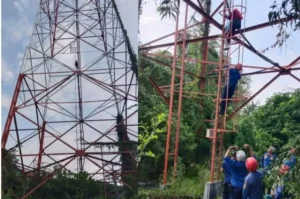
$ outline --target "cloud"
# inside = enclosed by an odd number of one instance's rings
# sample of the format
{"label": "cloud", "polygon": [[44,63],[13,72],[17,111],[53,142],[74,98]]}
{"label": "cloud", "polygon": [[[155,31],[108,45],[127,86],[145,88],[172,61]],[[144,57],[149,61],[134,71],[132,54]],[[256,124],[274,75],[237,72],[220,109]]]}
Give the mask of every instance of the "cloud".
{"label": "cloud", "polygon": [[2,94],[1,99],[1,107],[4,109],[9,109],[11,102],[11,97],[8,96],[4,94]]}
{"label": "cloud", "polygon": [[[31,37],[31,27],[33,27],[30,17],[25,17],[21,23],[16,19],[10,18],[10,21],[6,21],[4,25],[10,29],[4,31],[5,35],[11,46],[18,47],[18,51],[10,52],[14,54],[13,59],[7,61],[11,63],[16,63],[23,60],[23,53],[20,44]],[[108,98],[112,95],[84,79],[82,79],[83,100],[99,100]],[[75,93],[75,84],[73,81],[70,85],[66,86],[56,94],[52,95],[50,100],[67,102],[74,101]],[[99,57],[99,53],[87,52],[94,49],[86,45],[81,45],[83,66],[92,60]],[[24,144],[22,149],[24,153],[34,153],[38,151],[38,135]],[[60,124],[51,123],[47,126],[47,130],[54,133],[59,132],[64,132],[76,123],[71,123]],[[68,152],[73,150],[58,141],[45,151],[51,153]],[[86,126],[84,128],[86,141],[93,141],[102,136],[95,130]],[[101,122],[95,122],[90,125],[97,129],[104,131],[115,125],[115,120]],[[74,54],[64,54],[60,56],[57,54],[56,59],[74,68]],[[102,118],[115,119],[109,114],[116,115],[116,107],[115,105],[105,111],[90,118]],[[74,129],[61,139],[76,148],[76,134]],[[35,106],[25,108],[18,110],[32,120],[36,122]],[[47,114],[47,119],[52,116],[56,115],[51,121],[66,121],[71,119],[63,114],[58,114],[48,109]],[[129,31],[129,37],[137,33],[137,21],[135,27],[130,28],[133,22],[127,14],[128,19],[123,22],[125,26]],[[96,103],[84,105],[84,117],[94,109],[104,102],[98,102]],[[18,128],[29,128],[33,126],[30,122],[22,118],[18,120]],[[87,160],[84,168],[90,172],[95,172],[98,168]],[[54,62],[47,61],[47,64],[52,65],[51,70],[55,71],[66,70]],[[103,80],[108,74],[92,74],[94,78],[105,81],[105,83],[110,84],[111,80]],[[22,4],[24,8],[24,15],[28,14],[27,7],[29,2],[34,0],[19,0]],[[2,106],[9,108],[10,102],[10,98],[3,95]],[[74,105],[63,104],[62,107],[73,113],[75,112]],[[34,80],[44,85],[44,75],[36,75]],[[107,67],[107,60],[105,59],[97,64],[96,68],[102,68]],[[134,115],[127,124],[137,124],[137,114]],[[55,139],[47,134],[44,144],[48,144]],[[72,170],[77,167],[75,160],[67,167]],[[52,104],[48,106],[58,111],[64,112],[59,107]],[[61,78],[52,76],[51,79],[51,85]],[[111,132],[108,136],[116,141],[116,136],[115,132]],[[16,144],[10,136],[8,143],[11,147]],[[31,41],[33,46],[38,41],[37,37],[33,36]],[[119,79],[116,84],[124,84],[125,77]],[[42,162],[47,162],[52,163],[53,161],[44,156]],[[60,41],[60,45],[65,46],[71,41]],[[60,160],[65,156],[53,156],[54,160]],[[32,51],[30,56],[37,57],[41,55]],[[29,157],[24,160],[28,165],[33,159]],[[33,59],[33,65],[41,64],[37,59]],[[44,43],[44,47],[48,47],[50,44],[48,39]],[[122,74],[116,71],[115,75],[117,80]],[[106,155],[105,159],[109,160],[114,156],[110,155]],[[45,68],[39,67],[36,72],[42,72]],[[101,108],[106,108],[114,102],[109,103],[111,104],[102,105]],[[22,135],[22,139],[32,132],[27,132]],[[96,151],[93,146],[88,150],[91,152]],[[137,50],[137,41],[132,44]],[[120,46],[117,50],[124,51],[124,44],[122,49]],[[109,141],[109,138],[102,138],[102,141]],[[119,11],[126,13],[126,8]],[[126,81],[130,81],[129,74]],[[28,80],[32,89],[32,82]],[[125,89],[121,85],[119,89]],[[26,95],[26,99],[32,96]],[[91,39],[91,43],[96,42]],[[25,63],[30,63],[28,59]],[[120,65],[116,62],[116,67]],[[63,26],[68,24],[60,24]],[[97,161],[101,165],[101,161]],[[60,46],[56,45],[57,49]],[[44,109],[41,109],[42,114]],[[134,130],[134,127],[129,128]],[[6,68],[12,68],[8,66]],[[45,102],[45,98],[42,102]],[[30,64],[25,65],[29,66]]]}
{"label": "cloud", "polygon": [[12,65],[8,64],[4,58],[2,58],[2,80],[4,83],[5,84],[11,84],[13,79],[14,79],[15,75],[14,71],[13,70]]}
{"label": "cloud", "polygon": [[149,24],[150,24],[158,22],[160,22],[160,21],[157,17],[147,16],[142,16],[140,20],[141,25],[142,24],[146,24],[144,25]]}
{"label": "cloud", "polygon": [[14,1],[13,4],[16,9],[20,12],[23,13],[24,12],[24,8],[23,7],[18,1]]}

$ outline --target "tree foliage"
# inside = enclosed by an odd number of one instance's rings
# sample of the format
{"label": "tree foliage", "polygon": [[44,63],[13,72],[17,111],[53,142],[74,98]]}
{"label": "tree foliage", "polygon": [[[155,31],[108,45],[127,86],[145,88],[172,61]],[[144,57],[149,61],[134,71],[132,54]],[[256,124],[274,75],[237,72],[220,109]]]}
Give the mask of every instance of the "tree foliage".
{"label": "tree foliage", "polygon": [[[71,173],[65,170],[61,170],[60,167],[56,166],[51,170],[42,170],[40,175],[26,176],[22,173],[19,166],[18,161],[14,154],[14,151],[2,150],[2,198],[5,199],[9,199],[20,198],[30,191],[39,184],[52,173],[53,170],[57,171],[55,176],[49,179],[46,183],[31,194],[28,198],[31,199],[36,199],[40,198],[47,199],[55,199],[59,198],[74,199],[84,199],[88,198],[95,199],[100,199],[104,198],[104,187],[103,183],[96,181],[89,176],[86,172],[76,173],[78,174]],[[107,192],[115,191],[116,187],[110,184],[106,184]],[[114,194],[111,198],[115,198]],[[120,187],[116,188],[122,190]]]}
{"label": "tree foliage", "polygon": [[[211,76],[207,76],[205,89],[203,92],[200,87],[200,79],[189,75],[185,75],[184,80],[184,91],[190,94],[185,94],[182,104],[179,151],[179,158],[184,169],[186,171],[184,175],[194,175],[198,172],[197,168],[193,166],[207,161],[210,155],[210,140],[205,137],[206,128],[212,128],[212,124],[204,123],[205,119],[211,119],[215,109],[215,104],[213,100],[217,91],[217,76],[213,74]],[[171,69],[140,56],[139,85],[139,123],[149,127],[155,125],[157,118],[162,115],[168,116],[169,106],[165,103],[151,84],[150,77],[158,86],[169,85],[171,81]],[[156,133],[155,139],[148,143],[144,150],[152,152],[156,158],[146,157],[141,157],[139,164],[139,168],[140,180],[152,180],[156,181],[160,179],[164,166],[166,135],[166,127],[163,133]],[[202,50],[200,44],[189,44],[184,56],[194,59],[202,59]],[[217,50],[217,46],[215,42],[208,42],[208,61],[213,61],[215,62],[219,60],[219,54]],[[197,75],[201,74],[201,63],[185,62],[185,70]],[[195,36],[201,36],[204,30],[202,26],[197,26],[188,33]],[[239,87],[240,92],[245,93],[247,90],[249,79],[244,78]],[[173,123],[171,139],[171,152],[174,147],[176,123],[174,119]],[[159,57],[154,58],[167,65],[172,65],[172,59]],[[143,137],[154,130],[139,129],[139,136]],[[174,115],[177,111],[178,97],[178,93],[174,93]],[[213,71],[216,66],[211,64],[206,64],[206,71]],[[167,51],[158,51],[155,53],[167,56],[172,54]],[[166,116],[157,129],[167,126]],[[226,136],[226,143],[232,143],[231,135]],[[195,93],[209,93],[213,95],[204,96]],[[169,91],[165,91],[166,98],[169,99]],[[175,78],[175,84],[179,84],[179,78]],[[178,57],[182,56],[181,52],[179,47],[178,53]],[[177,61],[177,66],[181,67],[181,62]],[[169,163],[172,167],[172,158]],[[229,109],[232,110],[231,104]]]}

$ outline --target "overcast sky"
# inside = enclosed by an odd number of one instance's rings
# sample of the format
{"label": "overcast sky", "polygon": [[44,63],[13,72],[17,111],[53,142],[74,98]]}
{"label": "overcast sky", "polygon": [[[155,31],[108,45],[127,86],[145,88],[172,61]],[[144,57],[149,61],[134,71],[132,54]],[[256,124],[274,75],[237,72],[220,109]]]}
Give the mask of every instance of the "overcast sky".
{"label": "overcast sky", "polygon": [[[39,1],[35,0],[15,0],[11,1],[5,1],[2,5],[2,65],[2,100],[1,107],[2,123],[1,127],[3,128],[5,124],[13,93],[15,88],[16,82],[21,67],[21,63],[26,48],[29,44],[39,5]],[[137,0],[124,1],[122,0],[115,0],[124,25],[135,53],[137,53],[138,45],[138,7]],[[83,101],[92,101],[101,98],[100,100],[107,100],[107,94],[101,87],[86,83],[87,81],[82,80]],[[108,108],[107,111],[97,115],[98,119],[113,117],[110,121],[99,122],[95,122],[94,129],[101,131],[115,125],[116,110],[111,113]],[[100,52],[91,51],[81,44],[81,54],[85,53],[81,57],[83,65],[86,66],[97,57],[101,56]],[[38,142],[37,136],[26,143],[22,144],[22,150],[23,154],[33,153],[38,150]],[[69,55],[65,54],[61,56],[59,55],[55,56],[56,59],[69,66],[74,67],[74,54]],[[61,148],[61,143],[57,142],[47,149],[52,153],[73,152],[67,147]],[[86,141],[93,142],[100,136],[92,129],[85,128]],[[72,98],[69,88],[65,85],[66,90],[60,90],[58,100],[56,101],[68,101],[68,98]],[[108,85],[120,85],[131,80],[127,77],[125,81],[124,78],[117,78],[122,75],[117,70],[114,74],[116,79],[115,83],[110,82]],[[134,129],[134,133],[136,138],[137,126],[137,113],[128,120],[128,124],[136,124],[127,129],[130,134],[130,130]],[[76,144],[75,133],[68,133],[69,136],[64,136],[63,140],[73,146]],[[121,45],[117,48],[115,57],[121,59],[121,61],[125,62],[124,49],[125,44],[123,44],[123,50]],[[67,121],[65,123],[54,127],[58,133],[67,131]],[[108,65],[105,58],[105,63],[100,61],[92,67],[104,68],[107,69]],[[32,125],[30,122],[23,120],[19,120],[18,127],[22,129],[22,127]],[[26,109],[23,113],[29,118],[34,117],[34,110],[32,111]],[[57,64],[53,60],[51,70],[55,70],[56,66],[58,71],[65,68]],[[14,146],[16,142],[12,135],[10,136],[6,146],[10,145]],[[98,107],[94,104],[91,109],[87,104],[83,111],[83,115],[92,109]],[[109,29],[107,34],[110,34],[111,29],[109,25],[113,26],[114,22],[108,22],[107,28]],[[93,170],[99,169],[90,163],[86,167]],[[49,138],[49,135],[44,144],[49,144],[54,138]],[[68,121],[61,118],[62,114],[54,117],[58,120]],[[80,0],[78,5],[85,5],[86,0]],[[117,45],[116,43],[112,45],[112,41],[108,39],[107,42],[110,46]],[[128,101],[127,107],[133,104],[128,99]],[[69,108],[70,112],[74,111],[74,107]],[[113,40],[117,42],[122,39],[117,38]],[[136,92],[133,85],[130,90]],[[115,133],[109,138],[117,137]],[[100,141],[104,142],[108,140],[102,138]],[[22,132],[22,138],[24,138],[26,134]],[[48,109],[47,116],[51,115],[49,110]],[[132,110],[128,110],[128,115],[130,115]],[[59,156],[56,160],[65,158]],[[77,164],[72,165],[70,164],[73,169]],[[32,62],[38,62],[34,58]],[[32,41],[31,47],[35,46]],[[115,67],[121,66],[116,63]],[[57,99],[57,96],[51,96]],[[85,25],[89,22],[85,21]],[[48,42],[44,42],[45,46]],[[103,83],[107,83],[105,79]],[[125,74],[125,69],[122,70]],[[50,129],[53,133],[55,131]],[[133,137],[129,135],[130,139]],[[65,45],[69,44],[68,41]],[[133,95],[130,91],[129,94]],[[128,10],[132,10],[129,13]],[[31,64],[27,64],[28,67]],[[43,67],[39,67],[40,70]],[[72,87],[74,89],[74,83]]]}
{"label": "overcast sky", "polygon": [[[2,69],[2,92],[1,101],[2,114],[1,129],[5,123],[11,100],[16,83],[17,78],[21,65],[21,61],[27,45],[29,44],[39,4],[39,1],[35,0],[13,0],[11,1],[4,1],[2,4],[2,50],[2,57],[1,61]],[[137,53],[138,45],[138,7],[137,0],[134,0],[126,2],[122,0],[117,0],[116,2],[125,27],[130,38],[132,46]],[[129,13],[128,10],[132,10]]]}
{"label": "overcast sky", "polygon": [[[161,18],[156,11],[156,5],[154,0],[143,7],[143,12],[140,21],[140,35],[139,35],[141,43],[146,43],[148,42],[175,31],[175,21],[171,19],[165,19],[161,21]],[[292,32],[291,36],[287,43],[287,45],[282,48],[271,49],[264,54],[266,56],[272,60],[282,65],[287,65],[300,55],[300,46],[298,41],[300,40],[300,31],[296,32]],[[245,5],[245,0],[243,5],[248,8],[243,11],[245,18],[245,27],[252,26],[258,24],[268,22],[268,12],[274,0],[265,0],[263,1],[256,1],[248,1],[247,5]],[[278,32],[277,26],[274,26],[246,33],[244,34],[256,49],[262,50],[272,45],[276,42],[276,35]],[[255,101],[258,100],[262,103],[269,97],[275,93],[285,91],[291,88],[300,88],[300,82],[289,76],[280,77],[262,93],[255,98]],[[246,49],[245,48],[243,55],[243,65],[260,66],[271,66],[270,64]],[[252,81],[250,87],[252,93],[254,93],[276,75],[274,74],[262,75],[251,76]],[[182,0],[181,7],[180,24],[179,28],[182,28],[184,19],[185,4]],[[153,44],[154,45],[162,43],[173,42],[175,37],[169,37],[169,38]],[[212,11],[221,3],[221,0],[214,0],[212,3]],[[211,25],[211,35],[220,33],[221,32]],[[238,56],[236,52],[232,57],[233,63],[237,63]],[[221,16],[218,12],[214,17],[221,24]],[[189,7],[189,16],[194,15],[194,10]],[[242,5],[241,0],[235,0],[235,5]],[[294,72],[292,73],[298,77],[300,77],[300,72]],[[199,14],[195,16],[200,22],[201,16]],[[246,69],[242,72],[248,72],[252,70]],[[240,9],[242,7],[236,6]]]}

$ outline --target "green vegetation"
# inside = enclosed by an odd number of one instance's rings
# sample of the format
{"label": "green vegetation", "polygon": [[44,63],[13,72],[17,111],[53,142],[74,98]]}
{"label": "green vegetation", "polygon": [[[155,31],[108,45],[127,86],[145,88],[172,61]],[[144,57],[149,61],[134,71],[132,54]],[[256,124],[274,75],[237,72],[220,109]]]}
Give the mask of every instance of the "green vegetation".
{"label": "green vegetation", "polygon": [[[30,199],[36,199],[40,198],[47,199],[55,199],[59,198],[70,199],[104,199],[104,187],[103,183],[93,180],[88,174],[84,172],[75,174],[69,172],[65,170],[61,170],[58,166],[54,166],[53,171],[57,174],[28,197]],[[39,176],[36,171],[35,175],[25,177],[17,168],[18,162],[15,156],[13,151],[8,152],[5,149],[2,153],[2,199],[11,199],[20,198],[30,191],[46,178],[51,175],[52,171],[43,169]],[[106,192],[113,192],[116,188],[122,194],[122,188],[110,184],[106,184]],[[115,198],[115,194],[107,198]]]}
{"label": "green vegetation", "polygon": [[[156,183],[156,188],[139,188],[139,198],[202,198],[204,189],[204,183],[208,181],[210,149],[211,144],[209,140],[205,138],[205,129],[213,127],[209,123],[204,123],[204,119],[212,119],[214,112],[213,96],[209,97],[204,97],[191,93],[183,102],[182,106],[178,171],[176,181],[172,179],[172,170],[173,162],[171,158],[169,164],[168,182],[172,183],[164,190],[157,189],[161,182],[165,157],[166,129],[161,132],[167,125],[167,117],[161,116],[168,116],[168,106],[149,82],[149,78],[153,79],[159,86],[170,85],[171,69],[161,65],[139,55],[140,60],[139,81],[139,121],[145,128],[139,129],[139,136],[150,138],[140,140],[141,149],[151,154],[140,157],[139,166],[139,181]],[[253,103],[244,108],[238,115],[237,126],[238,132],[224,135],[224,147],[226,148],[232,145],[241,145],[248,143],[253,149],[259,159],[265,152],[270,144],[277,148],[278,159],[273,171],[265,177],[268,187],[278,182],[277,168],[287,156],[287,152],[290,148],[300,146],[300,100],[299,89],[284,93],[278,93],[269,98],[264,105]],[[287,192],[291,191],[296,197],[300,197],[298,180],[300,176],[300,165],[299,161],[288,175],[288,180],[285,186]],[[169,17],[174,18],[177,11],[174,7],[178,2],[174,0],[159,1],[158,12],[163,18]],[[186,75],[184,81],[184,90],[191,92],[201,92],[199,79]],[[186,53],[189,58],[202,59],[202,45],[190,44]],[[216,86],[216,77],[212,75],[206,79],[205,93],[217,93]],[[208,42],[209,48],[208,61],[219,61],[217,48],[215,42]],[[210,28],[202,24],[187,33],[200,36],[207,35]],[[186,71],[196,74],[201,74],[201,64],[185,63]],[[244,76],[239,86],[239,92],[248,94],[250,79]],[[170,66],[172,63],[172,59],[157,57],[158,61]],[[210,10],[210,1],[202,1],[206,10]],[[170,53],[166,51],[158,51],[154,53],[168,56]],[[173,133],[171,140],[174,145],[174,137],[175,125],[172,125]],[[206,72],[213,70],[214,66],[208,64]],[[233,121],[228,123],[227,129],[232,129]],[[234,102],[228,109],[229,114],[233,110]],[[181,48],[177,56],[181,57]],[[175,100],[175,108],[179,102]],[[169,97],[167,90],[164,94]],[[158,117],[162,118],[158,124]],[[177,66],[181,65],[179,60]],[[178,98],[176,93],[174,99]]]}

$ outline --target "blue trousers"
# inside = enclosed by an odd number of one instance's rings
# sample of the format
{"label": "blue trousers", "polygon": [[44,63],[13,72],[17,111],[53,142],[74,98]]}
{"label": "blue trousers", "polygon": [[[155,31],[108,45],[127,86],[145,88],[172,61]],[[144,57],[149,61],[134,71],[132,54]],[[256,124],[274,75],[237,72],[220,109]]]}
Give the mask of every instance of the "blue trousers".
{"label": "blue trousers", "polygon": [[226,101],[228,101],[227,104],[227,106],[229,102],[229,98],[230,100],[234,94],[236,87],[237,86],[229,86],[228,89],[228,96],[227,93],[227,85],[223,88],[222,97],[221,97],[222,99],[220,107],[220,115],[224,115],[226,107]]}
{"label": "blue trousers", "polygon": [[231,187],[229,186],[231,186],[229,182],[224,182],[224,187],[223,192],[222,199],[232,199],[231,194]]}
{"label": "blue trousers", "polygon": [[233,187],[232,192],[232,199],[242,199],[243,192],[243,188],[241,188]]}

